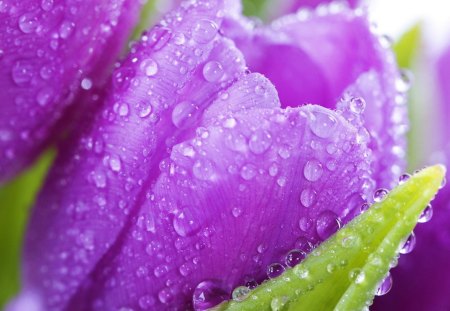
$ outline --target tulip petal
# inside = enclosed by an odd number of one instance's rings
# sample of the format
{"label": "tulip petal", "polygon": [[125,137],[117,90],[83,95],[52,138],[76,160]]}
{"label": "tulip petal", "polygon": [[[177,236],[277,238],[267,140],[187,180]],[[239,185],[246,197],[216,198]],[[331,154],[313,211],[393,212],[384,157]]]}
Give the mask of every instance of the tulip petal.
{"label": "tulip petal", "polygon": [[131,219],[145,195],[144,189],[159,175],[158,162],[167,155],[167,150],[180,141],[199,117],[199,113],[216,97],[218,93],[245,70],[242,56],[230,40],[220,37],[217,28],[221,21],[222,6],[212,6],[210,2],[197,1],[183,4],[179,9],[167,15],[165,19],[142,37],[140,41],[132,47],[130,55],[112,75],[111,92],[106,98],[103,107],[91,125],[81,133],[77,143],[70,139],[62,150],[34,209],[26,240],[24,270],[24,290],[15,303],[18,309],[30,299],[38,299],[40,309],[60,309],[66,306],[82,282],[116,241],[122,230]]}
{"label": "tulip petal", "polygon": [[196,285],[202,282],[208,292],[215,293],[211,301],[202,301],[201,295],[194,299],[196,308],[210,307],[220,299],[228,298],[233,288],[250,280],[263,281],[268,264],[275,262],[284,262],[287,251],[297,247],[308,253],[312,245],[321,242],[336,230],[364,202],[361,193],[367,194],[371,191],[370,166],[370,152],[364,144],[357,142],[358,130],[339,114],[318,106],[307,106],[293,109],[269,108],[278,104],[273,87],[259,75],[252,74],[242,78],[226,91],[227,96],[218,98],[205,113],[203,125],[196,129],[196,136],[175,146],[170,157],[161,161],[159,177],[148,189],[132,222],[111,250],[72,301],[71,309],[115,309],[119,308],[164,309],[184,309],[190,306]]}
{"label": "tulip petal", "polygon": [[365,99],[367,107],[364,117],[364,125],[369,131],[371,140],[370,145],[374,156],[373,167],[378,187],[394,187],[397,178],[405,168],[404,158],[406,143],[405,133],[408,127],[405,93],[408,88],[407,76],[400,73],[395,63],[395,59],[388,46],[389,40],[374,33],[365,13],[356,12],[341,5],[332,4],[316,10],[306,10],[282,18],[265,27],[256,27],[253,21],[241,19],[229,19],[225,25],[224,34],[232,38],[243,53],[250,69],[266,75],[275,85],[279,93],[282,106],[296,106],[306,103],[320,104],[325,107],[334,108],[337,101],[344,93]]}
{"label": "tulip petal", "polygon": [[[113,2],[105,0],[93,1],[56,0],[48,1],[26,0],[22,1],[2,1],[0,8],[0,98],[1,102],[0,109],[0,184],[31,163],[55,135],[52,131],[57,127],[60,131],[65,128],[59,122],[64,112],[78,97],[87,91],[81,91],[80,86],[87,89],[102,85],[109,73],[111,65],[122,49],[139,13],[140,1],[134,0],[121,0]],[[105,55],[104,50],[109,50]]]}
{"label": "tulip petal", "polygon": [[[415,231],[416,235],[416,246],[411,254],[399,258],[399,266],[392,271],[393,281],[393,288],[389,294],[379,298],[375,301],[374,310],[393,310],[402,309],[414,311],[424,310],[437,311],[450,309],[450,300],[448,294],[450,290],[450,272],[448,265],[450,258],[450,185],[447,183],[432,203],[432,213],[424,216],[432,217],[430,223],[423,226],[419,225]],[[450,163],[450,142],[448,117],[450,112],[450,49],[446,50],[437,64],[438,79],[441,98],[440,116],[436,116],[436,120],[441,121],[442,128],[440,144],[442,143],[440,154],[436,158],[449,167]],[[447,182],[450,178],[450,173],[447,171]]]}

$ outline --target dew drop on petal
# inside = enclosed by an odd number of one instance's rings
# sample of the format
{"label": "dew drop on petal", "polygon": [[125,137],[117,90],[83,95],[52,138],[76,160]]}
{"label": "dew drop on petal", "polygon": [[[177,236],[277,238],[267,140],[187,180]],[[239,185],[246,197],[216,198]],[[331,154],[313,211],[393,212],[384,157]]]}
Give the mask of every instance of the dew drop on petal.
{"label": "dew drop on petal", "polygon": [[303,173],[305,178],[309,181],[313,181],[312,182],[316,181],[322,176],[323,170],[321,163],[316,160],[310,160],[312,161],[307,161],[304,167]]}
{"label": "dew drop on petal", "polygon": [[182,237],[191,236],[198,232],[201,228],[199,220],[200,219],[196,219],[190,208],[185,208],[180,212],[176,214],[173,220],[173,227],[177,234]]}
{"label": "dew drop on petal", "polygon": [[256,132],[252,134],[249,140],[249,149],[255,154],[261,154],[268,150],[272,143],[272,138],[271,134],[267,131],[261,130],[257,130]]}
{"label": "dew drop on petal", "polygon": [[392,277],[390,273],[387,274],[387,275],[382,281],[378,287],[378,288],[375,294],[378,296],[382,296],[386,294],[391,290],[393,283]]}
{"label": "dew drop on petal", "polygon": [[204,180],[205,181],[210,180],[214,177],[215,173],[213,163],[210,161],[206,159],[200,159],[195,162],[193,166],[193,172],[194,176],[200,180]]}
{"label": "dew drop on petal", "polygon": [[323,240],[325,240],[335,233],[336,231],[340,229],[341,225],[341,221],[340,220],[334,212],[330,211],[323,211],[318,217],[316,221],[316,231],[318,236]]}
{"label": "dew drop on petal", "polygon": [[315,202],[316,197],[316,193],[313,189],[307,188],[305,189],[303,189],[300,195],[300,200],[301,204],[305,207],[309,207],[313,205]]}
{"label": "dew drop on petal", "polygon": [[285,262],[288,267],[293,267],[300,263],[305,257],[307,255],[301,251],[297,249],[293,249],[295,250],[291,250],[287,255],[285,259]]}
{"label": "dew drop on petal", "polygon": [[221,63],[220,63],[216,61],[211,61],[207,63],[206,63],[204,67],[203,68],[203,76],[207,82],[214,82],[218,81],[222,78],[224,74],[224,70]]}
{"label": "dew drop on petal", "polygon": [[273,263],[267,267],[267,276],[270,278],[274,278],[280,276],[285,270],[284,266],[278,263]]}
{"label": "dew drop on petal", "polygon": [[158,66],[157,62],[150,58],[142,61],[139,67],[142,72],[147,76],[150,77],[155,76],[158,72]]}
{"label": "dew drop on petal", "polygon": [[202,19],[202,20],[197,21],[192,32],[192,38],[197,42],[203,44],[207,43],[213,40],[216,35],[218,30],[216,24],[212,21],[206,19]]}
{"label": "dew drop on petal", "polygon": [[411,178],[411,175],[406,173],[404,174],[402,174],[399,178],[399,184],[403,184]]}
{"label": "dew drop on petal", "polygon": [[184,101],[175,106],[175,107],[172,112],[172,121],[175,126],[179,128],[183,126],[184,125],[189,123],[196,109],[196,108],[192,103],[187,101]]}
{"label": "dew drop on petal", "polygon": [[431,204],[428,204],[426,208],[423,211],[420,216],[418,220],[419,223],[425,223],[432,219],[433,213],[433,209]]}
{"label": "dew drop on petal", "polygon": [[411,233],[411,234],[406,240],[400,249],[399,253],[400,252],[402,254],[408,254],[412,252],[416,244],[416,238],[414,232]]}
{"label": "dew drop on petal", "polygon": [[387,189],[382,188],[377,190],[376,190],[373,196],[374,201],[376,202],[380,202],[384,200],[388,194],[389,193]]}
{"label": "dew drop on petal", "polygon": [[366,105],[366,103],[364,99],[360,97],[356,97],[351,99],[349,104],[350,109],[353,113],[358,114],[362,113],[365,109]]}
{"label": "dew drop on petal", "polygon": [[91,79],[87,78],[83,78],[85,79],[82,79],[81,84],[81,88],[84,90],[89,90],[91,89],[93,84]]}
{"label": "dew drop on petal", "polygon": [[337,122],[336,118],[332,115],[328,113],[320,111],[322,112],[317,112],[313,113],[312,117],[309,122],[309,126],[312,132],[317,136],[321,138],[328,138],[334,133],[337,126]]}
{"label": "dew drop on petal", "polygon": [[207,280],[209,281],[204,281],[198,284],[194,290],[193,295],[193,306],[196,311],[200,311],[207,310],[219,304],[223,301],[228,299],[226,292],[222,289],[218,281],[211,281]]}

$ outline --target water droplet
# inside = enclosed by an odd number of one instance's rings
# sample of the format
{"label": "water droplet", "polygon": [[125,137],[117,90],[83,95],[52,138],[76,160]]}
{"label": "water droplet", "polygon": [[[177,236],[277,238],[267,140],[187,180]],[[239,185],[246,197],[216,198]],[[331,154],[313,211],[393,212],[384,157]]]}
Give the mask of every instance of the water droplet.
{"label": "water droplet", "polygon": [[282,176],[277,179],[277,183],[280,187],[284,187],[286,184],[286,177]]}
{"label": "water droplet", "polygon": [[337,268],[335,264],[331,263],[329,264],[328,264],[326,268],[328,273],[330,273],[330,274],[336,271],[336,267]]}
{"label": "water droplet", "polygon": [[317,136],[323,138],[328,138],[334,133],[337,126],[337,121],[335,117],[331,114],[323,111],[317,111],[313,113],[311,118],[309,122],[309,126],[312,132]]}
{"label": "water droplet", "polygon": [[64,39],[68,38],[73,32],[75,25],[73,22],[69,21],[63,21],[61,25],[60,24],[59,33],[61,38]]}
{"label": "water droplet", "polygon": [[174,229],[178,235],[183,236],[181,237],[191,236],[198,232],[201,228],[199,220],[192,212],[190,208],[185,208],[176,215],[173,220],[173,225]]}
{"label": "water droplet", "polygon": [[216,35],[218,30],[216,24],[209,20],[203,19],[198,21],[195,25],[192,33],[192,37],[196,42],[204,44],[209,42],[214,39]]}
{"label": "water droplet", "polygon": [[254,165],[250,164],[249,164],[242,166],[240,173],[242,178],[245,180],[249,180],[253,179],[256,175],[257,173],[257,169]]}
{"label": "water droplet", "polygon": [[360,284],[364,282],[365,278],[365,272],[360,269],[356,268],[356,269],[351,270],[349,274],[349,279],[355,283],[356,284]]}
{"label": "water droplet", "polygon": [[262,85],[258,85],[254,87],[256,88],[254,89],[256,94],[259,95],[264,95],[266,91],[266,88]]}
{"label": "water droplet", "polygon": [[39,23],[36,14],[32,13],[27,13],[20,16],[19,21],[19,27],[22,32],[27,33],[31,33],[35,31],[39,27]]}
{"label": "water droplet", "polygon": [[194,290],[193,295],[193,306],[196,311],[201,311],[209,309],[217,305],[223,301],[228,299],[228,295],[221,287],[219,281],[204,281],[199,283]]}
{"label": "water droplet", "polygon": [[379,36],[379,41],[382,47],[387,48],[391,48],[394,42],[393,38],[386,34]]}
{"label": "water droplet", "polygon": [[285,262],[288,267],[293,267],[300,263],[305,257],[307,255],[301,251],[297,249],[293,249],[295,250],[291,250],[287,255],[285,259]]}
{"label": "water droplet", "polygon": [[157,74],[159,69],[158,66],[157,62],[150,58],[142,61],[139,67],[140,69],[146,76],[151,77]]}
{"label": "water droplet", "polygon": [[186,42],[186,38],[184,34],[180,32],[178,33],[176,33],[173,38],[175,44],[178,45],[182,45]]}
{"label": "water droplet", "polygon": [[158,297],[161,303],[166,304],[170,302],[173,298],[172,294],[168,288],[162,290],[158,293]]}
{"label": "water droplet", "polygon": [[399,184],[403,184],[411,178],[411,175],[406,173],[404,174],[402,174],[399,178]]}
{"label": "water droplet", "polygon": [[195,177],[201,180],[211,180],[215,177],[214,167],[212,162],[206,159],[200,159],[195,162],[193,166],[193,173]]}
{"label": "water droplet", "polygon": [[159,277],[158,278],[164,275],[168,272],[168,266],[166,265],[159,265],[161,266],[157,266],[154,270],[154,273],[155,277]]}
{"label": "water droplet", "polygon": [[119,172],[121,169],[121,161],[119,157],[115,155],[111,155],[109,159],[109,165],[112,171],[113,170],[115,172]]}
{"label": "water droplet", "polygon": [[368,203],[366,202],[362,204],[360,208],[360,212],[362,213],[368,210],[369,209],[371,205]]}
{"label": "water droplet", "polygon": [[298,238],[295,244],[295,248],[300,250],[304,252],[304,253],[308,253],[312,251],[313,247],[313,246],[309,240],[305,237],[301,237],[299,238]]}
{"label": "water droplet", "polygon": [[28,84],[33,77],[34,75],[34,70],[33,66],[29,63],[25,61],[17,61],[12,69],[12,77],[14,82],[19,86],[24,86]]}
{"label": "water droplet", "polygon": [[193,103],[186,101],[184,101],[175,106],[175,107],[172,112],[172,121],[175,126],[179,128],[185,125],[190,123],[190,120],[194,113],[196,109],[196,106],[192,104]]}
{"label": "water droplet", "polygon": [[211,61],[207,63],[206,63],[204,67],[203,68],[203,76],[207,82],[214,82],[218,81],[222,78],[224,74],[224,70],[220,62],[215,61]]}
{"label": "water droplet", "polygon": [[382,296],[386,294],[391,290],[393,283],[392,277],[390,273],[387,274],[387,275],[380,284],[376,292],[377,297],[378,296]]}
{"label": "water droplet", "polygon": [[323,211],[318,217],[316,221],[316,231],[319,237],[323,240],[325,240],[335,233],[336,231],[340,229],[341,225],[340,219],[337,216],[334,212],[330,211]]}
{"label": "water droplet", "polygon": [[387,189],[382,188],[377,190],[376,190],[373,196],[374,201],[376,202],[380,202],[384,200],[388,194],[389,193]]}
{"label": "water droplet", "polygon": [[51,101],[53,93],[51,88],[47,87],[45,87],[39,91],[36,98],[37,101],[40,106],[45,106]]}
{"label": "water droplet", "polygon": [[316,193],[313,189],[307,188],[303,190],[302,191],[300,195],[300,200],[301,204],[305,207],[309,207],[313,205],[315,201],[316,197]]}
{"label": "water droplet", "polygon": [[433,214],[433,209],[431,204],[428,204],[426,208],[423,211],[420,216],[418,220],[419,223],[425,223],[429,221],[432,218]]}
{"label": "water droplet", "polygon": [[272,143],[272,138],[271,134],[267,131],[263,130],[257,130],[256,132],[251,135],[249,142],[249,147],[252,152],[256,154],[261,154],[268,150]]}
{"label": "water droplet", "polygon": [[81,84],[81,88],[85,90],[89,90],[91,89],[93,85],[92,80],[88,78],[84,78],[83,80],[82,78]]}
{"label": "water droplet", "polygon": [[42,0],[41,3],[41,8],[45,11],[50,11],[53,7],[54,1],[52,0]]}
{"label": "water droplet", "polygon": [[278,263],[274,263],[270,265],[269,265],[267,269],[267,276],[270,278],[274,278],[280,276],[285,270],[284,266]]}
{"label": "water droplet", "polygon": [[353,113],[358,114],[362,113],[365,109],[366,105],[366,103],[364,99],[360,97],[355,97],[350,100],[350,109]]}
{"label": "water droplet", "polygon": [[127,103],[121,103],[118,108],[118,114],[123,117],[128,115],[129,113],[129,107]]}
{"label": "water droplet", "polygon": [[311,160],[306,163],[304,167],[303,173],[305,178],[308,180],[313,182],[316,181],[322,176],[323,170],[321,163],[316,160]]}
{"label": "water droplet", "polygon": [[139,113],[139,117],[144,118],[148,117],[151,113],[152,111],[152,107],[149,103],[148,105],[143,105],[140,109],[138,115]]}
{"label": "water droplet", "polygon": [[122,91],[126,90],[129,86],[130,85],[130,81],[135,74],[134,70],[130,68],[124,67],[125,68],[120,68],[115,71],[113,75],[113,84],[118,90],[122,90]]}
{"label": "water droplet", "polygon": [[223,126],[226,128],[230,128],[230,129],[235,127],[237,124],[237,122],[235,118],[228,118],[224,121]]}
{"label": "water droplet", "polygon": [[284,310],[284,308],[286,304],[288,301],[288,297],[284,296],[282,297],[276,297],[271,300],[271,310],[274,311],[279,311]]}
{"label": "water droplet", "polygon": [[399,71],[399,77],[397,78],[395,83],[397,91],[401,92],[405,92],[409,90],[411,86],[412,80],[412,74],[409,70],[403,69]]}
{"label": "water droplet", "polygon": [[157,26],[153,27],[147,36],[143,36],[142,39],[147,38],[148,45],[154,49],[155,51],[159,50],[165,46],[170,39],[172,35],[172,33],[170,29],[163,27],[157,25]]}
{"label": "water droplet", "polygon": [[408,254],[412,252],[416,244],[416,238],[414,232],[411,233],[411,234],[406,240],[400,249],[399,253],[400,252],[402,254]]}
{"label": "water droplet", "polygon": [[309,270],[306,268],[302,267],[302,265],[297,265],[297,266],[292,269],[294,269],[293,271],[295,275],[301,279],[305,279],[309,277]]}
{"label": "water droplet", "polygon": [[155,303],[155,299],[152,297],[148,295],[144,295],[146,296],[142,296],[139,300],[138,303],[141,309],[142,308],[144,310],[150,310]]}
{"label": "water droplet", "polygon": [[249,295],[251,291],[248,287],[244,286],[239,286],[234,289],[232,293],[232,299],[235,301],[244,301]]}
{"label": "water droplet", "polygon": [[270,167],[269,168],[269,175],[273,177],[277,175],[279,170],[278,165],[276,163],[272,163]]}

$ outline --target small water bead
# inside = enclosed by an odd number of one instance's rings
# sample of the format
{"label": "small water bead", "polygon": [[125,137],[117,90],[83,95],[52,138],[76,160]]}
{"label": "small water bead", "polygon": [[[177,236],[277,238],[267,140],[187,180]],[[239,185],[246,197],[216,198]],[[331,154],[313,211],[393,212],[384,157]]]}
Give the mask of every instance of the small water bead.
{"label": "small water bead", "polygon": [[91,89],[93,85],[92,80],[88,78],[84,78],[83,80],[82,78],[81,84],[81,88],[84,90],[89,90]]}
{"label": "small water bead", "polygon": [[186,42],[186,38],[184,34],[180,32],[178,33],[177,33],[173,36],[173,40],[176,45],[182,45]]}
{"label": "small water bead", "polygon": [[444,176],[440,186],[439,189],[442,189],[444,186],[445,188],[445,186],[447,182],[446,176]]}
{"label": "small water bead", "polygon": [[379,36],[379,41],[382,46],[382,47],[387,48],[391,48],[394,42],[393,38],[386,34]]}
{"label": "small water bead", "polygon": [[432,219],[433,213],[433,209],[431,204],[428,204],[426,208],[423,211],[419,217],[418,220],[419,223],[425,223]]}
{"label": "small water bead", "polygon": [[269,265],[267,269],[267,276],[272,279],[273,278],[280,276],[285,270],[284,266],[278,263],[274,263],[270,265]]}
{"label": "small water bead", "polygon": [[252,134],[249,140],[249,149],[255,154],[261,154],[268,150],[272,143],[272,137],[270,133],[270,132],[263,130],[257,130],[256,132]]}
{"label": "small water bead", "polygon": [[311,160],[306,163],[304,167],[303,173],[305,178],[308,180],[313,182],[318,180],[322,175],[323,173],[323,169],[321,163],[316,160]]}
{"label": "small water bead", "polygon": [[115,155],[111,155],[109,159],[109,165],[112,171],[117,172],[119,172],[121,169],[121,161],[119,157]]}
{"label": "small water bead", "polygon": [[270,167],[269,168],[269,175],[273,177],[277,175],[279,170],[278,165],[276,163],[272,163]]}
{"label": "small water bead", "polygon": [[390,192],[386,189],[383,188],[376,190],[373,196],[374,201],[376,202],[380,202],[384,200],[388,194]]}
{"label": "small water bead", "polygon": [[193,166],[193,172],[194,176],[200,180],[204,180],[205,181],[213,179],[215,175],[214,167],[212,162],[206,159],[200,159],[195,162]]}
{"label": "small water bead", "polygon": [[48,87],[45,87],[39,91],[36,98],[37,101],[40,106],[45,106],[51,101],[53,93],[52,89]]}
{"label": "small water bead", "polygon": [[205,19],[204,19],[197,21],[193,29],[192,36],[192,38],[197,42],[203,44],[207,43],[213,40],[216,35],[218,30],[217,26],[213,21]]}
{"label": "small water bead", "polygon": [[289,299],[285,296],[281,297],[276,297],[271,300],[271,310],[274,311],[279,311],[283,310],[285,306]]}
{"label": "small water bead", "polygon": [[335,264],[331,263],[327,265],[326,269],[329,274],[330,272],[330,274],[335,272],[337,268],[337,266]]}
{"label": "small water bead", "polygon": [[399,178],[399,183],[400,185],[403,184],[411,178],[411,175],[406,173],[404,174],[402,174]]}
{"label": "small water bead", "polygon": [[198,284],[194,290],[193,295],[193,306],[196,311],[201,311],[209,309],[217,305],[223,301],[228,299],[227,293],[221,288],[221,284],[217,281],[211,281],[207,280],[209,281],[204,281]]}
{"label": "small water bead", "polygon": [[240,173],[241,177],[245,180],[249,180],[253,179],[256,175],[257,173],[257,169],[254,165],[250,164],[249,164],[242,166]]}
{"label": "small water bead", "polygon": [[155,303],[155,299],[152,297],[148,295],[143,295],[138,301],[139,307],[143,309],[144,310],[150,310]]}
{"label": "small water bead", "polygon": [[75,27],[75,25],[73,22],[69,21],[63,21],[59,29],[59,34],[62,39],[67,39],[72,34]]}
{"label": "small water bead", "polygon": [[173,298],[172,294],[169,289],[163,289],[158,293],[158,297],[161,303],[166,304],[170,302]]}
{"label": "small water bead", "polygon": [[371,205],[368,203],[366,202],[362,204],[360,208],[360,212],[362,213],[368,210],[369,209]]}
{"label": "small water bead", "polygon": [[309,188],[305,188],[307,189],[303,189],[300,195],[300,200],[301,204],[305,207],[309,207],[312,206],[315,202],[316,197],[316,193],[313,189]]}
{"label": "small water bead", "polygon": [[405,92],[409,90],[411,86],[412,80],[412,74],[409,70],[402,69],[399,73],[400,76],[396,79],[395,84],[397,91],[401,92]]}
{"label": "small water bead", "polygon": [[32,13],[26,13],[19,17],[19,28],[22,32],[27,34],[36,31],[39,26],[39,23],[36,14]]}
{"label": "small water bead", "polygon": [[332,235],[338,230],[339,230],[341,226],[341,222],[337,215],[334,212],[330,211],[323,211],[318,217],[316,221],[316,231],[318,236],[323,240],[325,240]]}
{"label": "small water bead", "polygon": [[12,69],[12,77],[14,82],[19,86],[24,86],[28,84],[33,77],[34,75],[34,71],[33,66],[29,63],[25,61],[17,61]]}
{"label": "small water bead", "polygon": [[54,0],[42,0],[41,3],[41,8],[45,11],[49,11],[53,8]]}
{"label": "small water bead", "polygon": [[301,251],[305,252],[303,253],[307,253],[311,252],[314,247],[312,243],[305,237],[301,237],[299,238],[298,238],[295,244],[295,248],[300,250]]}
{"label": "small water bead", "polygon": [[411,234],[406,240],[400,249],[399,253],[400,252],[402,254],[408,254],[412,252],[416,244],[416,238],[414,232],[411,233]]}
{"label": "small water bead", "polygon": [[312,117],[309,122],[309,126],[312,132],[317,136],[321,138],[326,138],[330,137],[334,133],[338,123],[335,117],[331,114],[327,112],[322,111],[318,111],[313,113]]}
{"label": "small water bead", "polygon": [[297,249],[293,249],[295,250],[291,250],[287,255],[285,259],[285,262],[288,267],[293,267],[300,263],[306,256],[307,255],[303,252]]}
{"label": "small water bead", "polygon": [[283,187],[285,186],[287,181],[285,176],[282,176],[278,178],[276,182],[277,182],[278,186]]}
{"label": "small water bead", "polygon": [[303,267],[301,266],[303,265],[297,265],[294,269],[293,271],[295,275],[301,279],[305,279],[308,278],[310,274],[308,269]]}
{"label": "small water bead", "polygon": [[157,26],[155,26],[148,34],[143,36],[142,38],[145,42],[144,38],[148,39],[146,40],[149,46],[153,48],[153,50],[157,51],[164,47],[168,42],[172,36],[172,34],[171,30],[165,27]]}
{"label": "small water bead", "polygon": [[354,269],[350,271],[349,275],[349,279],[355,283],[356,284],[360,284],[364,282],[365,278],[365,272],[360,269]]}
{"label": "small water bead", "polygon": [[349,104],[350,110],[354,113],[359,114],[363,112],[365,110],[366,104],[365,100],[363,98],[359,97],[355,97],[350,100],[350,106]]}
{"label": "small water bead", "polygon": [[140,70],[148,77],[150,77],[154,76],[158,73],[159,67],[157,62],[150,58],[148,59],[143,60],[139,66]]}
{"label": "small water bead", "polygon": [[138,113],[139,117],[144,118],[148,117],[151,114],[152,110],[152,106],[149,104],[145,105],[143,105],[140,109]]}
{"label": "small water bead", "polygon": [[247,286],[240,286],[236,288],[235,288],[232,293],[232,299],[239,302],[244,301],[249,295],[251,291]]}
{"label": "small water bead", "polygon": [[265,87],[261,85],[257,85],[254,90],[257,95],[264,95],[266,91],[266,88]]}
{"label": "small water bead", "polygon": [[127,103],[121,103],[118,108],[118,114],[123,117],[127,116],[129,113],[129,107]]}
{"label": "small water bead", "polygon": [[192,117],[196,110],[196,106],[190,102],[188,101],[184,101],[175,106],[175,107],[172,112],[172,121],[175,126],[179,128],[186,124],[190,122],[191,117]]}
{"label": "small water bead", "polygon": [[192,212],[190,208],[185,208],[174,217],[173,222],[173,227],[177,234],[182,237],[191,236],[198,232],[201,228],[199,220]]}
{"label": "small water bead", "polygon": [[250,280],[246,282],[245,285],[247,287],[250,289],[253,289],[257,287],[258,286],[258,282],[254,280]]}
{"label": "small water bead", "polygon": [[375,294],[377,296],[382,296],[386,294],[391,290],[393,283],[392,277],[390,273],[387,274],[387,275],[380,284]]}
{"label": "small water bead", "polygon": [[204,67],[203,68],[203,76],[207,82],[214,82],[218,81],[222,78],[224,74],[224,70],[221,63],[220,63],[216,61],[211,61],[207,63],[206,63]]}

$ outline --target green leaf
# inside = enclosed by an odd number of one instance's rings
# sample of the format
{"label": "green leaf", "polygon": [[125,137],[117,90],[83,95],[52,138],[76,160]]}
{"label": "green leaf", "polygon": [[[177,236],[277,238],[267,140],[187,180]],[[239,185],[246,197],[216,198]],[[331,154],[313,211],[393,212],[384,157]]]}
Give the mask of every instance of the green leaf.
{"label": "green leaf", "polygon": [[406,68],[411,68],[419,50],[420,45],[421,41],[421,24],[419,23],[412,27],[406,32],[402,36],[395,44],[393,48],[396,55],[399,67]]}
{"label": "green leaf", "polygon": [[249,16],[254,16],[263,17],[264,12],[268,1],[266,0],[243,0],[243,3],[244,15]]}
{"label": "green leaf", "polygon": [[37,193],[40,188],[47,171],[54,157],[54,151],[49,151],[40,158],[33,167],[11,182],[0,187],[0,289],[0,309],[18,290],[20,285],[19,280],[19,276],[21,245],[23,234],[28,216],[29,208],[33,203]]}
{"label": "green leaf", "polygon": [[371,304],[375,293],[380,283],[388,273],[391,264],[397,260],[398,252],[400,247],[412,231],[420,214],[439,189],[445,173],[445,168],[438,165],[422,170],[405,183],[392,190],[382,202],[373,204],[367,211],[356,218],[336,234],[313,251],[302,263],[291,269],[286,270],[280,277],[267,281],[255,289],[242,302],[234,301],[226,302],[215,308],[221,310],[362,310]]}

